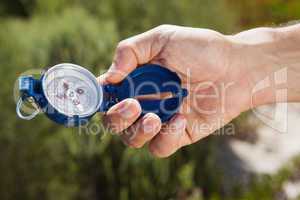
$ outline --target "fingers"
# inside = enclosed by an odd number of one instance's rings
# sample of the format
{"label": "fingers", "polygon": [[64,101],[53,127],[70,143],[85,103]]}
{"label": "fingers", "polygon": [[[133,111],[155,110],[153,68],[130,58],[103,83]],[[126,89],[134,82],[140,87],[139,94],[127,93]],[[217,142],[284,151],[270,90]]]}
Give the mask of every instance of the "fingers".
{"label": "fingers", "polygon": [[[113,132],[118,133],[122,132],[121,137],[124,143],[129,146],[135,148],[140,148],[149,142],[149,149],[152,154],[157,157],[167,157],[176,152],[181,147],[191,143],[190,139],[186,132],[186,126],[187,122],[183,115],[179,114],[175,116],[166,124],[162,128],[162,124],[160,118],[156,115],[152,113],[148,113],[136,122],[141,113],[141,109],[137,101],[133,99],[127,99],[112,107],[104,118],[104,123],[106,127],[110,128]],[[128,129],[125,131],[123,130]]]}
{"label": "fingers", "polygon": [[137,100],[133,99],[126,99],[111,107],[106,114],[103,119],[103,124],[113,132],[115,133],[119,133],[126,129],[130,126],[137,120],[141,113],[141,109],[140,105]]}
{"label": "fingers", "polygon": [[165,26],[161,26],[141,34],[125,40],[119,43],[116,49],[114,59],[112,64],[107,73],[103,74],[100,79],[102,83],[110,83],[112,84],[120,82],[125,77],[139,65],[144,64],[149,62],[157,55],[158,55],[162,48],[165,44],[167,40],[167,37],[164,37],[164,30],[168,28]]}
{"label": "fingers", "polygon": [[140,119],[131,127],[121,135],[123,142],[129,146],[135,148],[139,148],[149,141],[160,131],[161,127],[161,122],[160,118],[156,115],[152,113],[148,113]]}
{"label": "fingers", "polygon": [[179,114],[178,114],[172,118],[161,130],[159,134],[154,137],[150,142],[149,147],[150,152],[155,156],[158,157],[167,157],[174,153],[175,152],[180,148],[185,145],[187,145],[190,141],[185,131],[187,122],[183,115]]}

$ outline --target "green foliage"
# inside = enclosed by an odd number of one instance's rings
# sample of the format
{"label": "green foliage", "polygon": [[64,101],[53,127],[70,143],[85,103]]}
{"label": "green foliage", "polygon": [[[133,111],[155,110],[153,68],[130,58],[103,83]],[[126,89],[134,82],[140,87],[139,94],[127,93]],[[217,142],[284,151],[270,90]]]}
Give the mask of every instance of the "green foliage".
{"label": "green foliage", "polygon": [[98,74],[101,69],[108,65],[113,50],[113,46],[117,40],[114,23],[110,21],[101,22],[95,19],[82,9],[67,10],[58,16],[44,17],[34,17],[28,21],[10,19],[1,23],[0,38],[1,47],[0,52],[1,62],[0,77],[2,81],[1,98],[1,105],[0,150],[1,159],[0,166],[1,171],[0,196],[4,199],[37,199],[43,197],[47,199],[69,199],[78,195],[80,187],[77,180],[81,168],[78,164],[80,156],[88,158],[100,154],[105,143],[94,137],[77,136],[77,130],[67,129],[53,124],[46,119],[41,117],[29,123],[17,119],[15,113],[15,104],[12,97],[14,83],[17,77],[26,70],[34,68],[47,67],[57,63],[65,62],[80,63]]}
{"label": "green foliage", "polygon": [[240,22],[244,27],[265,26],[272,26],[285,25],[291,21],[299,20],[300,16],[300,1],[296,0],[267,0],[259,1],[261,0],[249,1],[243,1],[227,0],[240,14]]}

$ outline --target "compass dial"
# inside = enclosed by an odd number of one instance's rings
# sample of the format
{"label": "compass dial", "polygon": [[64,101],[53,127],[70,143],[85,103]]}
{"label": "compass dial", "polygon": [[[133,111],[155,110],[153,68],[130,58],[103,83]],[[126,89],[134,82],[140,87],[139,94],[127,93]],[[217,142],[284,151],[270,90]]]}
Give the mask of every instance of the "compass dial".
{"label": "compass dial", "polygon": [[44,93],[49,103],[57,110],[63,114],[71,117],[76,115],[80,117],[88,116],[94,114],[98,110],[103,98],[102,91],[95,78],[94,75],[84,68],[73,64],[59,64],[49,69],[44,75],[42,82]]}

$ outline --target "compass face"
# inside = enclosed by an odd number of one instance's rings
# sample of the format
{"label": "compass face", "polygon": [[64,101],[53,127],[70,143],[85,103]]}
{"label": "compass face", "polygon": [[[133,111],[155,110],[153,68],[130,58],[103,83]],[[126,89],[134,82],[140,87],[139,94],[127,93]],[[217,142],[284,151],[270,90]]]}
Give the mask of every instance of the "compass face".
{"label": "compass face", "polygon": [[57,65],[49,69],[44,75],[42,82],[44,93],[49,103],[59,112],[65,115],[70,117],[75,116],[84,117],[89,116],[95,113],[99,108],[102,102],[103,96],[101,88],[98,84],[94,75],[84,68],[77,65],[71,64],[66,63]]}

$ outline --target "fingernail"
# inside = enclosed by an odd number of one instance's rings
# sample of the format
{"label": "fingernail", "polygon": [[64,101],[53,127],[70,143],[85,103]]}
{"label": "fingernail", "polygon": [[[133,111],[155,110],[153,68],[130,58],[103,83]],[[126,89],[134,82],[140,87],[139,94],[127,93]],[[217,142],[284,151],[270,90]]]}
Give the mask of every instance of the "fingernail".
{"label": "fingernail", "polygon": [[147,133],[151,133],[155,132],[158,127],[156,122],[158,121],[153,117],[154,116],[148,115],[149,116],[145,115],[142,123],[143,127],[143,132],[147,134]]}
{"label": "fingernail", "polygon": [[133,117],[137,114],[136,104],[136,100],[132,99],[128,99],[124,101],[121,108],[120,107],[119,113],[121,116],[123,118],[127,119]]}
{"label": "fingernail", "polygon": [[105,74],[100,75],[97,79],[98,83],[102,84],[106,84],[107,82],[106,76],[108,75]]}
{"label": "fingernail", "polygon": [[107,75],[112,75],[110,74],[116,73],[117,69],[116,65],[114,64],[116,63],[112,63],[107,72]]}

